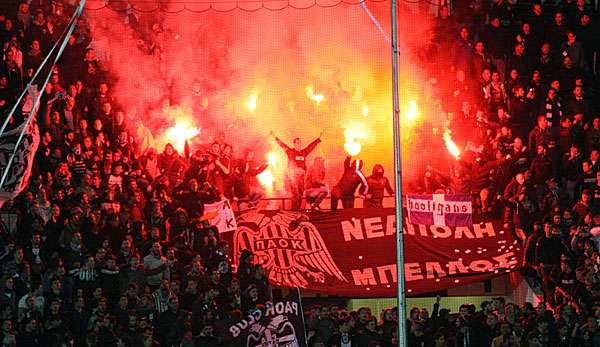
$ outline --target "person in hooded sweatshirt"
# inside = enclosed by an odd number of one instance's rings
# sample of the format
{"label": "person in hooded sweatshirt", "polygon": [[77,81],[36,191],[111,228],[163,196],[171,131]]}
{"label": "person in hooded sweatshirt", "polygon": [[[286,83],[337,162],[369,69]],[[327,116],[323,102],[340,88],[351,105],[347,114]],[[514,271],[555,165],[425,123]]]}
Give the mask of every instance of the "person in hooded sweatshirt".
{"label": "person in hooded sweatshirt", "polygon": [[333,189],[331,195],[331,209],[333,212],[337,211],[338,203],[341,200],[344,209],[354,207],[354,194],[357,188],[361,184],[365,186],[365,191],[369,191],[369,185],[365,177],[361,171],[363,164],[362,160],[357,159],[351,162],[351,156],[347,156],[344,162],[344,171],[341,178]]}
{"label": "person in hooded sweatshirt", "polygon": [[388,178],[384,176],[384,169],[381,164],[377,164],[373,167],[371,176],[367,177],[366,179],[368,186],[361,185],[359,192],[363,195],[365,195],[365,203],[364,207],[368,208],[371,207],[383,207],[383,201],[384,193],[386,192],[390,195],[395,194],[389,182]]}

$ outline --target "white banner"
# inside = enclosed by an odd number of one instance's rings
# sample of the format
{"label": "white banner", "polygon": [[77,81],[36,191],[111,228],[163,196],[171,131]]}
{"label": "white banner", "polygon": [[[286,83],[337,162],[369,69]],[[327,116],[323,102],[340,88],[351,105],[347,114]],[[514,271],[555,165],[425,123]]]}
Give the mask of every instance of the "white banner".
{"label": "white banner", "polygon": [[211,204],[204,204],[204,218],[210,222],[210,224],[218,229],[219,233],[234,231],[237,229],[237,225],[232,207],[227,199],[224,199],[219,202]]}

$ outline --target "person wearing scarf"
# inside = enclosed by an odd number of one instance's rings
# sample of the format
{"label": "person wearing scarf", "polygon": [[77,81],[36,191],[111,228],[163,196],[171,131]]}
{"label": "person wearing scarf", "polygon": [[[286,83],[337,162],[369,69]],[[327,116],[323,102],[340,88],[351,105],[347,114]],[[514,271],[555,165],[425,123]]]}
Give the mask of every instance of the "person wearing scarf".
{"label": "person wearing scarf", "polygon": [[33,69],[33,71],[37,71],[43,60],[43,57],[39,41],[34,39],[30,46],[30,48],[25,57],[24,67],[26,71],[28,69]]}

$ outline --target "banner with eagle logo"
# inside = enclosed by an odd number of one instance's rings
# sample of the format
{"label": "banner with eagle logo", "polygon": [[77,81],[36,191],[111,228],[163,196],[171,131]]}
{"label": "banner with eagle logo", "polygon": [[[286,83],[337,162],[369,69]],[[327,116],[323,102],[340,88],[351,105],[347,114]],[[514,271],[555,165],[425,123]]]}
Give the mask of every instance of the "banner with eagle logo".
{"label": "banner with eagle logo", "polygon": [[306,347],[307,345],[305,334],[304,321],[300,295],[299,290],[296,288],[290,290],[289,295],[281,300],[276,301],[261,309],[257,309],[229,326],[227,335],[225,340],[225,346],[248,347]]}
{"label": "banner with eagle logo", "polygon": [[[234,263],[238,261],[242,251],[248,248],[254,255],[254,259],[264,267],[272,284],[287,287],[299,287],[323,293],[356,297],[395,297],[397,277],[395,237],[396,227],[394,209],[365,208],[361,209],[346,209],[332,213],[305,213],[293,211],[247,211],[237,216],[237,227],[235,231],[220,234],[233,246]],[[419,295],[481,281],[513,271],[520,264],[521,246],[514,234],[504,227],[501,218],[482,220],[473,215],[475,221],[468,226],[459,226],[412,224],[405,220],[403,224],[405,257],[405,271],[407,295]]]}

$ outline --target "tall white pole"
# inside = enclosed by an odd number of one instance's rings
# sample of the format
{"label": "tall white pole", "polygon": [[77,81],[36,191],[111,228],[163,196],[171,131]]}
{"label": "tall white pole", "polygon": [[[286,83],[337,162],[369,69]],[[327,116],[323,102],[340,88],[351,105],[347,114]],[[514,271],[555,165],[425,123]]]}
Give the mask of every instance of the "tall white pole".
{"label": "tall white pole", "polygon": [[391,25],[392,71],[393,117],[394,147],[395,181],[395,200],[396,234],[397,291],[398,311],[398,347],[407,347],[406,307],[404,268],[404,245],[403,241],[402,180],[400,113],[399,90],[399,74],[398,69],[399,57],[398,36],[397,13],[397,0],[391,0]]}

